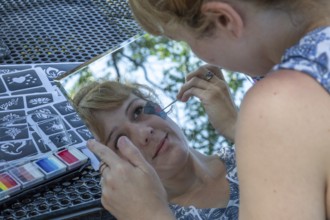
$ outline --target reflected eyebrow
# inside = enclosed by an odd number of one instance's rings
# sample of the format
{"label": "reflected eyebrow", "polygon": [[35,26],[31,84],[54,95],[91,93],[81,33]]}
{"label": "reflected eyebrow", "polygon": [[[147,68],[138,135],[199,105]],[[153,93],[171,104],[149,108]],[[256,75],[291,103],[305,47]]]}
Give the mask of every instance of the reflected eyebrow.
{"label": "reflected eyebrow", "polygon": [[[114,131],[118,129],[118,126],[115,126],[111,131],[108,136],[105,142],[105,145],[108,145],[109,141],[110,141],[112,136],[114,132]],[[125,110],[125,113],[126,117],[128,115],[128,111],[132,105],[132,104],[138,100],[140,100],[140,98],[136,98],[132,100],[128,105]]]}
{"label": "reflected eyebrow", "polygon": [[131,105],[138,100],[140,100],[140,98],[136,98],[134,99],[130,102],[126,108],[125,113],[127,116],[128,114],[128,110],[129,110]]}

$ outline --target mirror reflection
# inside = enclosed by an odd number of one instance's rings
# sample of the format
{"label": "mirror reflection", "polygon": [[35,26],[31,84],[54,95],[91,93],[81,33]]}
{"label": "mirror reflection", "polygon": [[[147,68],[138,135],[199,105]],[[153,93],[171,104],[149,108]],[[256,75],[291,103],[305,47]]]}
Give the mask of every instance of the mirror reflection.
{"label": "mirror reflection", "polygon": [[[89,81],[104,79],[142,83],[152,87],[160,98],[163,107],[174,101],[180,88],[185,81],[185,76],[205,63],[193,55],[186,43],[170,41],[161,37],[154,37],[147,34],[142,36],[136,37],[122,44],[118,47],[96,58],[81,65],[60,79],[60,83],[70,98],[73,97],[81,85]],[[197,98],[191,98],[186,104],[179,101],[175,103],[169,116],[179,124],[188,138],[192,143],[190,145],[206,154],[214,154],[222,144],[231,145],[231,143],[217,134],[208,121],[207,117],[202,106]],[[238,73],[223,71],[227,82],[230,88],[235,102],[238,106],[245,92],[252,84],[244,75]]]}

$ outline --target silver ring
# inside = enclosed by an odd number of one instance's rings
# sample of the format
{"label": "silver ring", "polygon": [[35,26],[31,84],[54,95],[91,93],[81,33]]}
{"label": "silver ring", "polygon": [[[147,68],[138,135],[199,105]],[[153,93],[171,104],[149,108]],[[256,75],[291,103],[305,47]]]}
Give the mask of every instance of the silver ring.
{"label": "silver ring", "polygon": [[209,71],[208,72],[204,74],[204,78],[206,81],[210,81],[213,77],[214,76],[213,72]]}

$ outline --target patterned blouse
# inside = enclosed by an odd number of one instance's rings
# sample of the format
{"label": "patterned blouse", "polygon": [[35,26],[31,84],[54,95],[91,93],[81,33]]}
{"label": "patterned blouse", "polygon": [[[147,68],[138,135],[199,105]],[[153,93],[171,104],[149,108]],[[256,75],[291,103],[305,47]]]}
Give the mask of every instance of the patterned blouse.
{"label": "patterned blouse", "polygon": [[237,170],[235,156],[235,147],[222,147],[219,151],[219,158],[225,162],[227,174],[226,177],[229,182],[230,188],[230,198],[226,208],[205,208],[201,209],[193,206],[185,207],[175,204],[171,204],[169,205],[171,209],[175,215],[177,220],[237,220],[239,211],[239,190],[238,183]]}
{"label": "patterned blouse", "polygon": [[320,27],[310,32],[303,37],[299,42],[299,43],[288,49],[286,51],[282,59],[280,64],[274,66],[273,71],[284,69],[290,69],[300,71],[305,73],[309,75],[315,79],[324,89],[330,93],[330,27]]}

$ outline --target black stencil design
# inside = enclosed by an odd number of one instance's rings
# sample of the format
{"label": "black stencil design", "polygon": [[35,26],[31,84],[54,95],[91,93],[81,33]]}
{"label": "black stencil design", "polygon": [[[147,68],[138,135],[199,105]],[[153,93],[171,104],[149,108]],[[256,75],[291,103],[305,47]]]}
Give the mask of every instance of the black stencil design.
{"label": "black stencil design", "polygon": [[0,126],[4,126],[12,124],[25,124],[26,122],[26,120],[25,111],[23,110],[19,111],[14,111],[0,112]]}
{"label": "black stencil design", "polygon": [[89,129],[85,126],[84,126],[80,128],[79,128],[76,130],[81,137],[85,140],[86,140],[86,141],[90,139],[94,139],[93,135],[92,134]]}
{"label": "black stencil design", "polygon": [[25,71],[8,74],[3,75],[3,78],[6,84],[10,91],[13,91],[25,89],[35,87],[41,86],[43,84],[42,83],[37,73],[33,70],[27,70]]}
{"label": "black stencil design", "polygon": [[29,134],[28,127],[27,125],[21,125],[19,126],[12,126],[0,127],[0,141],[5,141],[18,140],[25,139],[29,138]]}
{"label": "black stencil design", "polygon": [[46,73],[48,78],[51,80],[55,79],[64,74],[65,72],[53,67],[47,67],[43,69]]}
{"label": "black stencil design", "polygon": [[23,97],[13,97],[9,98],[0,98],[0,111],[5,111],[19,109],[24,109],[24,102]]}
{"label": "black stencil design", "polygon": [[48,93],[49,94],[40,94],[28,96],[26,96],[27,107],[30,108],[45,105],[53,102],[53,98],[52,94]]}
{"label": "black stencil design", "polygon": [[59,118],[45,122],[40,122],[38,125],[42,130],[44,133],[48,135],[53,134],[60,132],[64,132],[62,131],[70,129],[70,127],[64,123],[64,121]]}
{"label": "black stencil design", "polygon": [[39,136],[37,132],[33,132],[32,135],[33,138],[38,147],[38,148],[42,153],[46,153],[50,151],[51,151],[51,150],[47,144],[45,140],[44,140]]}
{"label": "black stencil design", "polygon": [[67,101],[63,101],[65,102],[62,102],[54,104],[54,107],[63,115],[68,115],[66,114],[74,113],[75,111],[75,110],[71,104],[71,103]]}
{"label": "black stencil design", "polygon": [[33,121],[38,122],[51,119],[57,116],[57,112],[50,106],[46,106],[32,111],[28,111],[28,114],[30,114],[33,120]]}
{"label": "black stencil design", "polygon": [[63,132],[61,133],[57,133],[59,134],[49,136],[49,138],[52,142],[57,148],[61,148],[62,147],[71,145],[71,140],[68,134],[68,133]]}
{"label": "black stencil design", "polygon": [[57,78],[64,74],[64,73],[73,69],[82,63],[64,63],[66,64],[60,63],[62,64],[45,64],[35,65],[35,67],[41,67],[43,70],[47,75],[50,80]]}
{"label": "black stencil design", "polygon": [[74,131],[70,130],[69,132],[68,130],[69,137],[71,141],[71,145],[74,145],[79,144],[83,142],[82,140]]}
{"label": "black stencil design", "polygon": [[0,143],[0,162],[4,162],[11,161],[23,158],[28,156],[32,156],[37,154],[37,149],[35,145],[32,140],[26,140],[22,141],[14,141],[10,142]]}
{"label": "black stencil design", "polygon": [[83,126],[84,124],[83,122],[77,113],[72,114],[67,116],[65,116],[65,118],[69,123],[73,128],[74,126],[74,128]]}

